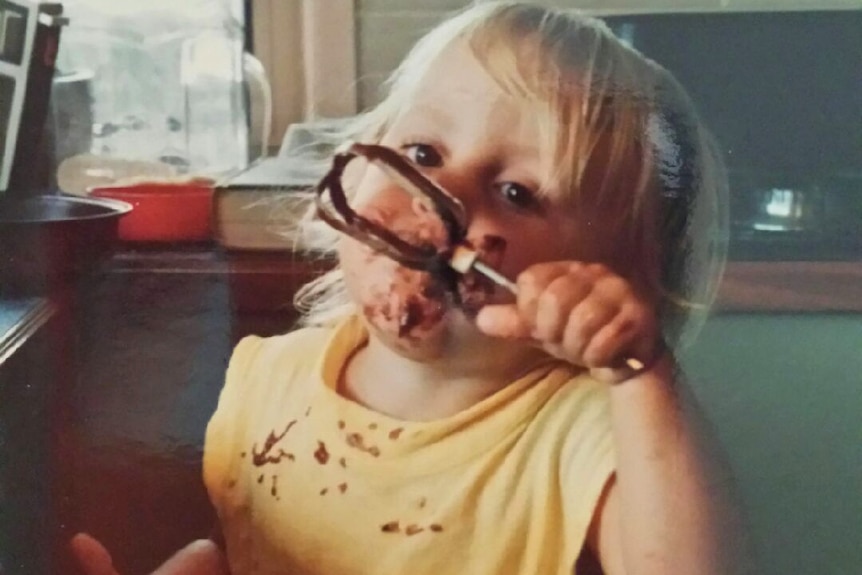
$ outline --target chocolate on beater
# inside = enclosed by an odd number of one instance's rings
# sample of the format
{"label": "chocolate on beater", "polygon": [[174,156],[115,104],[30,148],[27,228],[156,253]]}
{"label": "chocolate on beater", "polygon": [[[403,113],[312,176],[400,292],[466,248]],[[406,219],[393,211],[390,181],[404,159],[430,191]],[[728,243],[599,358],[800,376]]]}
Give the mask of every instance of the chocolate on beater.
{"label": "chocolate on beater", "polygon": [[[485,301],[497,284],[514,292],[514,285],[491,266],[501,260],[506,240],[497,236],[485,236],[476,247],[466,240],[468,216],[462,203],[415,168],[409,160],[394,150],[380,145],[349,142],[334,156],[332,168],[316,187],[316,206],[319,217],[334,228],[409,268],[427,272],[444,284],[457,303],[466,309],[478,309],[480,301]],[[446,245],[442,248],[426,242],[412,243],[380,224],[358,214],[350,205],[341,182],[343,173],[349,161],[361,156],[379,168],[405,191],[433,209],[445,228],[447,236]]]}

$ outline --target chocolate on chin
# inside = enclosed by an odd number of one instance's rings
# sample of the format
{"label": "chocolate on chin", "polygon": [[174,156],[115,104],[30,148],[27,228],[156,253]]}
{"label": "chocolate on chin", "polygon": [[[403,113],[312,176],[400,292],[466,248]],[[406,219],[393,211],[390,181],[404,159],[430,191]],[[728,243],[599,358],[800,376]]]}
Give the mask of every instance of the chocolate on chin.
{"label": "chocolate on chin", "polygon": [[382,285],[371,291],[373,295],[363,301],[363,313],[376,328],[401,338],[421,339],[424,334],[430,333],[443,318],[449,309],[447,291],[442,283],[436,280],[431,274],[398,266],[390,272],[387,289]]}
{"label": "chocolate on chin", "polygon": [[[469,316],[473,316],[492,299],[497,288],[489,279],[473,271],[461,274],[455,272],[440,274],[410,269],[391,262],[395,267],[390,272],[390,280],[386,296],[364,306],[365,315],[380,328],[386,327],[386,331],[397,334],[401,338],[419,338],[428,333],[441,321],[450,308],[458,307]],[[506,240],[498,236],[486,235],[477,240],[465,242],[469,248],[477,252],[479,259],[495,267],[502,261],[506,246]]]}
{"label": "chocolate on chin", "polygon": [[[440,255],[436,266],[429,266],[429,270],[419,270],[406,267],[380,253],[367,248],[362,249],[364,255],[353,268],[354,281],[360,286],[359,298],[364,316],[379,330],[402,339],[419,340],[431,334],[449,310],[456,307],[461,309],[469,316],[475,315],[495,294],[495,285],[485,277],[473,271],[459,273],[446,264],[449,254],[447,234],[439,218],[433,213],[414,202],[412,211],[396,213],[379,209],[367,216],[377,224],[384,225],[400,238],[416,245],[433,246]],[[506,240],[499,236],[485,235],[479,238],[466,240],[462,243],[485,263],[496,267],[502,262],[506,246]]]}
{"label": "chocolate on chin", "polygon": [[[377,329],[399,338],[420,339],[442,320],[449,307],[446,284],[440,277],[427,271],[408,268],[383,254],[364,247],[365,256],[353,267],[354,282],[360,286],[359,297],[364,315]],[[442,223],[436,215],[414,201],[411,210],[400,211],[377,209],[365,216],[379,226],[383,226],[403,240],[418,246],[430,246],[431,252],[440,251],[447,241],[447,235]]]}

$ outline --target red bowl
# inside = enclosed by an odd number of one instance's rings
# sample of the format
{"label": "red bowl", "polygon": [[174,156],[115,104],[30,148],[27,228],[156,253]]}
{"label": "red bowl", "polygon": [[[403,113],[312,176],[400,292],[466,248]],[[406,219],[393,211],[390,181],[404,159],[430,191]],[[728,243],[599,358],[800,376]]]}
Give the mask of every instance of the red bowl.
{"label": "red bowl", "polygon": [[120,240],[132,242],[182,242],[205,241],[211,239],[211,221],[214,186],[211,181],[194,181],[190,182],[144,182],[114,186],[102,186],[91,188],[89,195],[93,197],[116,199],[133,205],[133,210],[119,220],[118,236]]}

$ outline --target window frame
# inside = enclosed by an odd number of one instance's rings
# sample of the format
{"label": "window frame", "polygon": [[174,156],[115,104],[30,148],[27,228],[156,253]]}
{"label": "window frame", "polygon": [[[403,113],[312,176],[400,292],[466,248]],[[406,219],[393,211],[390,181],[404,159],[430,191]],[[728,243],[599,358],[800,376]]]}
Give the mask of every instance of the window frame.
{"label": "window frame", "polygon": [[315,119],[348,116],[357,113],[355,0],[251,0],[252,49],[267,70],[273,93],[273,133],[278,139],[291,123]]}

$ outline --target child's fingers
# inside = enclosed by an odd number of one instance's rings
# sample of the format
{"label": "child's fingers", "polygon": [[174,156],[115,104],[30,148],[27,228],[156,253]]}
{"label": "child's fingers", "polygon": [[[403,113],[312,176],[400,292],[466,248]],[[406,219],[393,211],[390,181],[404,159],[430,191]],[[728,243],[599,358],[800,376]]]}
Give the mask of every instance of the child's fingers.
{"label": "child's fingers", "polygon": [[586,343],[583,349],[582,355],[587,366],[594,367],[608,367],[612,368],[623,367],[626,358],[637,355],[634,349],[636,341],[641,333],[638,329],[638,324],[632,319],[619,314],[601,326]]}
{"label": "child's fingers", "polygon": [[613,321],[617,310],[614,306],[603,302],[598,302],[596,297],[582,303],[574,308],[567,317],[567,322],[561,344],[566,351],[568,357],[578,358],[578,363],[588,366],[601,365],[601,359],[594,363],[595,358],[588,355],[589,351],[595,343],[596,336],[601,332]]}
{"label": "child's fingers", "polygon": [[479,310],[475,320],[477,326],[485,335],[509,339],[523,339],[530,338],[532,327],[522,316],[515,304],[500,304],[498,305],[486,305]]}
{"label": "child's fingers", "polygon": [[77,533],[70,541],[69,546],[73,555],[81,568],[86,575],[119,575],[112,565],[112,559],[106,548],[98,541],[86,533]]}
{"label": "child's fingers", "polygon": [[158,568],[152,575],[228,575],[229,571],[223,554],[216,544],[210,540],[198,540],[188,545],[179,551]]}
{"label": "child's fingers", "polygon": [[[616,383],[627,379],[642,369],[653,364],[662,351],[662,346],[655,320],[641,309],[629,308],[622,311],[610,322],[597,332],[584,351],[585,364],[593,367],[590,372],[600,380]],[[636,367],[639,363],[643,367]],[[633,359],[634,363],[629,362]]]}
{"label": "child's fingers", "polygon": [[559,343],[563,341],[571,319],[572,314],[577,312],[579,306],[589,294],[592,288],[592,284],[581,281],[569,274],[563,274],[553,279],[543,290],[539,295],[531,315],[522,308],[522,314],[532,323],[534,328],[532,334],[536,339],[545,343]]}

